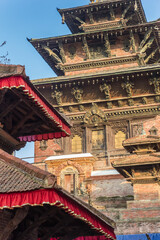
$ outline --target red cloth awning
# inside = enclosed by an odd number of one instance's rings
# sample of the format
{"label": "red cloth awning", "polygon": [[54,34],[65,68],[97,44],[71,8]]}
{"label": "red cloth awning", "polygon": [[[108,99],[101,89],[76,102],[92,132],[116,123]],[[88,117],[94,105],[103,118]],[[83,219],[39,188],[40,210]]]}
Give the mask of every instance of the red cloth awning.
{"label": "red cloth awning", "polygon": [[51,105],[46,103],[43,99],[42,97],[32,84],[27,80],[20,76],[10,76],[12,77],[1,78],[0,81],[0,89],[6,89],[4,88],[12,89],[17,88],[22,90],[23,94],[27,95],[29,99],[33,99],[32,100],[37,106],[39,108],[43,111],[44,114],[54,122],[55,126],[59,128],[59,131],[53,133],[28,136],[22,136],[20,137],[20,141],[29,141],[44,140],[68,136],[71,134],[69,126],[65,123],[64,119],[60,117]]}
{"label": "red cloth awning", "polygon": [[[70,198],[58,189],[40,189],[42,190],[37,190],[24,192],[10,193],[1,193],[0,196],[0,209],[3,209],[7,208],[11,209],[24,206],[26,205],[35,206],[41,206],[44,204],[48,204],[56,206],[63,209],[65,212],[75,217],[80,219],[86,223],[92,228],[96,230],[98,232],[105,236],[105,238],[104,239],[112,239],[112,240],[116,239],[113,229],[110,225],[107,224],[97,216],[90,211],[88,209],[81,205],[77,202]],[[91,240],[88,238],[80,238],[77,240]],[[103,240],[103,239],[97,238],[99,239],[94,239],[97,240]]]}

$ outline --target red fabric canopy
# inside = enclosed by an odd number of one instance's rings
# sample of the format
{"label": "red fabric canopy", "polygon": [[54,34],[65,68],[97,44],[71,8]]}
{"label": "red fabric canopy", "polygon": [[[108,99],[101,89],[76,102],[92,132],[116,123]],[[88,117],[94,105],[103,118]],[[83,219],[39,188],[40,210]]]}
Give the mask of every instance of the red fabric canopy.
{"label": "red fabric canopy", "polygon": [[28,141],[45,140],[50,139],[63,137],[68,136],[71,134],[70,129],[60,118],[56,112],[54,112],[54,109],[49,107],[37,93],[33,85],[25,80],[23,77],[19,76],[13,76],[9,77],[0,79],[0,89],[2,89],[9,88],[7,89],[17,88],[22,89],[23,93],[27,95],[29,97],[28,98],[32,99],[37,106],[38,107],[43,111],[45,115],[51,119],[60,130],[60,132],[53,133],[47,134],[43,134],[31,136],[24,136],[20,137],[20,140],[23,141]]}
{"label": "red fabric canopy", "polygon": [[[73,216],[80,219],[88,224],[92,228],[96,230],[100,233],[106,237],[106,239],[112,239],[112,240],[116,239],[114,232],[112,227],[108,225],[102,220],[94,214],[78,203],[74,200],[70,198],[59,190],[55,189],[40,189],[42,190],[37,190],[25,192],[9,193],[1,193],[0,196],[0,209],[21,207],[27,205],[36,206],[40,205],[47,204],[53,205],[63,209],[64,211]],[[88,238],[83,238],[83,240],[91,240]],[[77,239],[82,240],[82,238]],[[102,240],[104,239],[100,239],[98,240]]]}

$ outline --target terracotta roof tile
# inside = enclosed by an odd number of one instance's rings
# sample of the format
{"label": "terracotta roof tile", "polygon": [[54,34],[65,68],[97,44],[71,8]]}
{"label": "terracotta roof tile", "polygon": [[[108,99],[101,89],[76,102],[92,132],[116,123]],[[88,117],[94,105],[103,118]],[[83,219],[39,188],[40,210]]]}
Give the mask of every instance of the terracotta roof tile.
{"label": "terracotta roof tile", "polygon": [[8,192],[26,191],[44,188],[50,188],[54,186],[56,182],[56,177],[53,175],[34,166],[22,160],[11,155],[10,155],[2,150],[0,150],[0,170],[1,168],[0,175],[0,191],[1,193]]}
{"label": "terracotta roof tile", "polygon": [[123,146],[138,145],[136,144],[140,145],[138,144],[154,143],[160,142],[160,136],[155,136],[147,135],[149,136],[144,135],[140,135],[132,138],[127,139],[123,142]]}

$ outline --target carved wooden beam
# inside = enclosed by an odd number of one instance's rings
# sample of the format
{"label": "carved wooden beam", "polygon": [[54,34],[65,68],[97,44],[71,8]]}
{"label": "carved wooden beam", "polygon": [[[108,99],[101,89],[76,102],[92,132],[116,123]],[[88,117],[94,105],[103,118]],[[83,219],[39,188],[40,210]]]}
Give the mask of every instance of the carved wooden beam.
{"label": "carved wooden beam", "polygon": [[135,53],[136,51],[136,47],[135,40],[133,32],[130,32],[130,47],[132,48],[132,52]]}
{"label": "carved wooden beam", "polygon": [[144,53],[148,48],[150,48],[155,39],[153,36],[150,40],[149,38],[149,41],[145,44],[143,48],[141,48],[140,53]]}
{"label": "carved wooden beam", "polygon": [[91,24],[94,24],[94,20],[93,15],[90,11],[88,14],[88,18],[89,18]]}
{"label": "carved wooden beam", "polygon": [[121,17],[124,19],[128,11],[131,7],[131,5],[132,7],[131,2],[124,10]]}
{"label": "carved wooden beam", "polygon": [[90,53],[87,41],[86,37],[85,35],[82,39],[83,44],[83,48],[86,55],[86,60],[89,59],[90,59]]}
{"label": "carved wooden beam", "polygon": [[0,105],[2,103],[5,95],[8,90],[9,89],[2,89],[0,92]]}
{"label": "carved wooden beam", "polygon": [[81,24],[82,24],[86,23],[81,19],[73,14],[68,13],[67,15],[68,15],[72,18],[76,20]]}
{"label": "carved wooden beam", "polygon": [[53,60],[56,64],[60,63],[58,64],[62,63],[62,61],[56,53],[52,51],[49,47],[45,46],[42,46],[42,47],[49,55],[50,56],[51,56]]}
{"label": "carved wooden beam", "polygon": [[160,92],[160,85],[159,87],[160,83],[160,78],[154,78],[149,80],[149,84],[154,86],[154,90],[155,94],[159,94]]}
{"label": "carved wooden beam", "polygon": [[37,228],[42,224],[47,221],[48,218],[54,216],[54,215],[57,211],[57,209],[53,208],[46,210],[39,218],[35,218],[32,222],[29,223],[31,224],[27,224],[27,226],[23,232],[20,232],[18,233],[16,238],[14,239],[18,240],[21,240],[26,239],[26,236],[35,229]]}
{"label": "carved wooden beam", "polygon": [[20,103],[22,101],[20,98],[17,102],[17,100],[12,103],[11,104],[6,107],[8,108],[3,109],[5,110],[1,112],[0,117],[0,122],[6,115],[7,117],[7,114],[11,112],[12,110],[13,112],[13,109],[17,107]]}
{"label": "carved wooden beam", "polygon": [[29,112],[25,115],[26,116],[22,118],[14,128],[11,133],[11,135],[14,135],[18,130],[18,129],[22,128],[26,121],[31,118],[34,113],[35,112],[31,111]]}
{"label": "carved wooden beam", "polygon": [[151,58],[153,58],[156,53],[159,49],[160,48],[155,49],[144,61],[146,63],[148,63]]}
{"label": "carved wooden beam", "polygon": [[135,13],[132,14],[127,17],[126,16],[127,22],[129,21],[134,17]]}
{"label": "carved wooden beam", "polygon": [[152,31],[151,27],[146,33],[143,40],[141,42],[139,46],[139,50],[138,48],[139,52],[143,47],[151,35]]}
{"label": "carved wooden beam", "polygon": [[37,106],[36,106],[32,103],[31,102],[29,103],[27,98],[25,96],[21,95],[19,91],[16,89],[14,89],[10,90],[14,92],[14,94],[15,94],[20,98],[22,99],[20,100],[25,102],[25,104],[30,108],[28,109],[32,109],[34,113],[35,112],[38,116],[39,118],[45,122],[47,126],[50,126],[53,130],[53,125],[48,121],[46,123],[46,120],[45,116],[41,114],[41,111],[37,110]]}
{"label": "carved wooden beam", "polygon": [[23,220],[27,215],[28,214],[29,206],[24,206],[26,207],[20,208],[17,209],[15,214],[13,218],[9,221],[7,225],[0,234],[0,240],[8,240],[8,239],[11,234]]}
{"label": "carved wooden beam", "polygon": [[110,6],[110,16],[111,20],[115,20],[115,13],[112,6]]}
{"label": "carved wooden beam", "polygon": [[105,47],[105,52],[106,52],[108,57],[111,57],[111,51],[109,38],[107,34],[104,35],[105,45],[104,43]]}
{"label": "carved wooden beam", "polygon": [[58,42],[58,46],[59,46],[60,53],[63,63],[67,63],[66,62],[65,54],[62,42],[60,42],[62,41]]}

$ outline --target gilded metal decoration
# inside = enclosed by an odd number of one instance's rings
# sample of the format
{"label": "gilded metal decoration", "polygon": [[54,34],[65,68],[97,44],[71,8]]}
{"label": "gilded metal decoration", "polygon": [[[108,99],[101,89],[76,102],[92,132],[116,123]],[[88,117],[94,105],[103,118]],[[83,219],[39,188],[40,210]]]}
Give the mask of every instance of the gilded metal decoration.
{"label": "gilded metal decoration", "polygon": [[87,112],[84,116],[83,122],[87,124],[94,124],[92,125],[96,126],[100,123],[108,121],[107,120],[107,118],[104,112],[97,107],[99,106],[95,103],[92,103],[92,107],[91,107],[90,111]]}
{"label": "gilded metal decoration", "polygon": [[125,82],[121,84],[122,88],[126,90],[127,96],[130,97],[132,96],[132,89],[134,86],[134,84],[128,80],[126,81]]}
{"label": "gilded metal decoration", "polygon": [[103,92],[103,90],[106,98],[106,99],[110,99],[110,95],[111,85],[107,85],[105,82],[103,85],[100,85],[100,91]]}
{"label": "gilded metal decoration", "polygon": [[51,97],[54,99],[55,98],[58,105],[61,105],[62,103],[62,95],[63,95],[61,91],[57,90],[55,90],[55,91],[51,93]]}
{"label": "gilded metal decoration", "polygon": [[159,94],[160,92],[160,86],[159,88],[160,82],[160,78],[154,78],[149,80],[149,84],[154,86],[154,90],[155,94]]}
{"label": "gilded metal decoration", "polygon": [[78,103],[82,101],[82,98],[83,90],[77,87],[73,88],[71,92],[72,94],[73,96],[74,94],[74,97]]}

